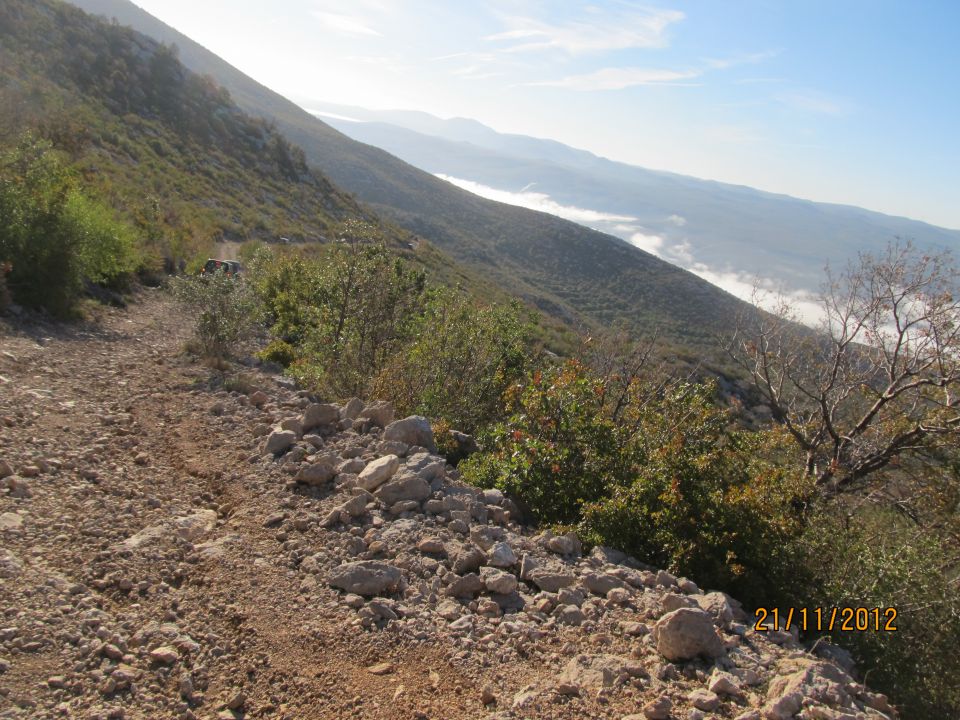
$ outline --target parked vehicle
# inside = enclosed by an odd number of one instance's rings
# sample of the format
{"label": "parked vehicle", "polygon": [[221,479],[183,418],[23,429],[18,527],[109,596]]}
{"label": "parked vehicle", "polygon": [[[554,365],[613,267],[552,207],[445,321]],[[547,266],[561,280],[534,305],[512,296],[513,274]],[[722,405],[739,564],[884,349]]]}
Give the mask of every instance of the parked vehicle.
{"label": "parked vehicle", "polygon": [[239,262],[230,260],[208,259],[204,265],[200,272],[200,276],[208,276],[218,272],[223,272],[229,277],[240,278],[242,271],[242,267]]}

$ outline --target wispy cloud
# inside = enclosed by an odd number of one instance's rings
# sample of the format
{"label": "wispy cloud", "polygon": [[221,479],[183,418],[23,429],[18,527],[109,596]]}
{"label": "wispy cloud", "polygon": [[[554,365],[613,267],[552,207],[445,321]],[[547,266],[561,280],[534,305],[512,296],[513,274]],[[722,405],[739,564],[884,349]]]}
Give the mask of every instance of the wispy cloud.
{"label": "wispy cloud", "polygon": [[683,69],[661,69],[637,67],[608,67],[590,73],[571,75],[560,79],[526,83],[527,86],[558,87],[581,91],[602,91],[619,90],[631,87],[647,85],[666,85],[689,86],[698,84],[690,81],[700,77],[709,72],[724,71],[741,65],[760,63],[776,55],[778,51],[765,51],[756,53],[737,55],[725,58],[709,58],[702,61],[698,67]]}
{"label": "wispy cloud", "polygon": [[848,102],[842,99],[829,96],[814,90],[797,90],[780,93],[774,96],[775,100],[792,109],[811,113],[838,116],[847,115],[852,111]]}
{"label": "wispy cloud", "polygon": [[508,52],[533,52],[555,50],[575,55],[633,48],[665,47],[668,43],[666,31],[669,26],[684,19],[684,13],[674,10],[641,7],[626,3],[623,8],[615,11],[591,12],[580,18],[563,23],[554,23],[530,17],[506,16],[502,18],[507,30],[487,36],[484,40],[500,44],[502,50]]}
{"label": "wispy cloud", "polygon": [[320,10],[312,11],[312,16],[328,29],[341,34],[353,36],[361,36],[378,37],[382,34],[370,26],[364,18],[358,16],[348,15]]}
{"label": "wispy cloud", "polygon": [[691,85],[686,81],[699,77],[702,73],[697,70],[671,70],[627,67],[625,68],[606,68],[590,73],[569,76],[555,80],[525,83],[528,86],[554,87],[565,88],[580,91],[619,90],[634,86],[653,85]]}
{"label": "wispy cloud", "polygon": [[751,53],[743,53],[723,58],[707,58],[703,61],[705,66],[710,69],[722,70],[744,65],[749,65],[758,64],[777,56],[780,50],[768,50],[766,51]]}

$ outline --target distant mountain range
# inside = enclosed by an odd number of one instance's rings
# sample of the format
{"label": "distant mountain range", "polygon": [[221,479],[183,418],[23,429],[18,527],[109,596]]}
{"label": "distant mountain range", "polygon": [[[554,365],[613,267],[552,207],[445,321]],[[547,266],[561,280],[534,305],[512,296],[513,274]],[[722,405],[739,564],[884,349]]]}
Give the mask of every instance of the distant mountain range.
{"label": "distant mountain range", "polygon": [[208,75],[228,89],[233,99],[245,112],[274,121],[279,131],[304,150],[307,161],[381,215],[433,243],[471,271],[568,324],[590,328],[621,325],[638,333],[659,328],[662,338],[704,349],[715,347],[715,333],[729,327],[743,305],[738,299],[688,272],[643,251],[618,238],[548,214],[487,200],[462,190],[378,148],[350,139],[288,100],[256,82],[209,51],[126,0],[72,0],[82,9],[112,18],[162,42],[177,45],[179,59],[194,72]]}
{"label": "distant mountain range", "polygon": [[458,118],[444,120],[425,113],[405,111],[379,111],[319,102],[309,105],[310,110],[350,137],[383,149],[428,172],[450,178],[462,186],[498,199],[553,211],[618,236],[679,265],[723,284],[750,284],[754,275],[781,283],[792,289],[816,291],[826,261],[837,267],[861,251],[881,248],[893,238],[910,239],[923,248],[960,248],[960,232],[849,206],[816,202],[614,162],[551,140],[499,133],[473,120]]}

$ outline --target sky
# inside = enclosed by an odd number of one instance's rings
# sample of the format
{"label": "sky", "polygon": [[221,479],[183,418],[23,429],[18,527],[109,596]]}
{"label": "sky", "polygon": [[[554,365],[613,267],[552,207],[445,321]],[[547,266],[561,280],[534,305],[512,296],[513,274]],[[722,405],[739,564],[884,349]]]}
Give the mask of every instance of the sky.
{"label": "sky", "polygon": [[471,117],[497,130],[557,140],[615,160],[822,201],[846,203],[960,230],[960,1],[812,0],[709,0],[652,4],[618,0],[587,3],[562,0],[350,0],[133,0],[138,5],[261,82],[307,108],[316,100],[371,108],[420,110],[442,117]]}

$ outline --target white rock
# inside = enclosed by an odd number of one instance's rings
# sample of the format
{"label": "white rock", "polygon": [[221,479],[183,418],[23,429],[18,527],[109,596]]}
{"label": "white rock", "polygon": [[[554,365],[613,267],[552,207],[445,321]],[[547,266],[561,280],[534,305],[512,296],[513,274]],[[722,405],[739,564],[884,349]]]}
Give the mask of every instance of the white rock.
{"label": "white rock", "polygon": [[487,561],[489,565],[496,567],[511,567],[517,564],[518,559],[515,553],[507,543],[501,541],[494,544],[489,551]]}
{"label": "white rock", "polygon": [[659,619],[654,628],[653,635],[658,652],[670,661],[688,660],[700,655],[710,658],[721,657],[725,651],[724,644],[715,629],[711,616],[703,610],[692,608],[681,608],[665,615]]}
{"label": "white rock", "polygon": [[357,479],[357,486],[369,491],[374,490],[392,478],[400,466],[400,462],[398,457],[394,455],[387,455],[369,463],[359,475]]}

